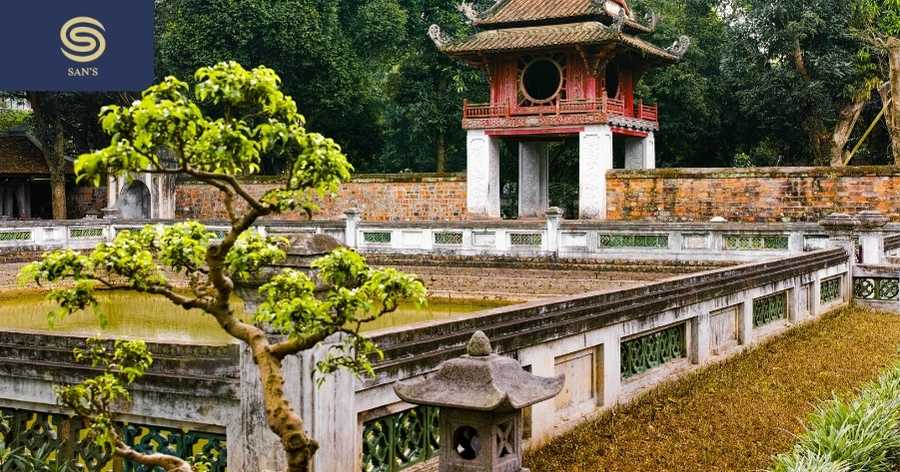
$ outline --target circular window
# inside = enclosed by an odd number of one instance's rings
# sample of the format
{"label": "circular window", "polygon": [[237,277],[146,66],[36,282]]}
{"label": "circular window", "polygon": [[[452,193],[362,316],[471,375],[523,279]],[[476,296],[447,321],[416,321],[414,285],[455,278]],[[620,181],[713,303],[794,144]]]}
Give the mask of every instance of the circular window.
{"label": "circular window", "polygon": [[480,440],[478,432],[475,428],[468,426],[463,426],[456,429],[453,434],[453,445],[454,449],[460,457],[466,460],[472,460],[476,458],[480,451]]}
{"label": "circular window", "polygon": [[522,90],[529,100],[538,103],[546,103],[551,101],[558,96],[563,84],[563,76],[562,69],[559,64],[552,60],[547,58],[540,58],[532,61],[525,68],[522,74],[521,84]]}

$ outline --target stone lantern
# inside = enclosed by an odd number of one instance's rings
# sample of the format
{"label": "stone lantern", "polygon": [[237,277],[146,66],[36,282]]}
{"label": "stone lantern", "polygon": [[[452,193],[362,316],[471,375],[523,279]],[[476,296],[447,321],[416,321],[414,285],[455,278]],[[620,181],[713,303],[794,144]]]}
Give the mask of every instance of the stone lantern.
{"label": "stone lantern", "polygon": [[442,363],[437,372],[422,379],[396,383],[394,390],[400,398],[412,404],[440,407],[440,426],[441,448],[439,472],[528,472],[522,468],[522,408],[554,397],[563,389],[564,377],[548,378],[535,376],[525,371],[516,360],[493,353],[489,340],[481,330],[473,335],[467,346],[467,355]]}

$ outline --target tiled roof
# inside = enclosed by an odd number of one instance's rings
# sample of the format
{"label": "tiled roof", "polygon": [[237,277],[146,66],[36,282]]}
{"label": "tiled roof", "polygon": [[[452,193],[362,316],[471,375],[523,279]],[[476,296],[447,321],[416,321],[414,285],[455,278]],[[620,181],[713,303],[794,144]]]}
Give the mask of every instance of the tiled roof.
{"label": "tiled roof", "polygon": [[482,53],[549,48],[566,45],[590,45],[617,42],[664,60],[676,61],[677,57],[665,50],[634,36],[615,32],[599,22],[583,22],[569,24],[487,30],[477,33],[464,40],[445,45],[442,50],[449,54],[459,56]]}
{"label": "tiled roof", "polygon": [[597,7],[594,0],[559,0],[555,1],[539,0],[502,0],[496,6],[486,12],[476,24],[481,25],[490,25],[517,22],[524,22],[563,18],[569,18],[592,15],[600,13],[601,9]]}
{"label": "tiled roof", "polygon": [[0,135],[0,174],[33,175],[49,175],[49,170],[42,153],[40,149],[31,142],[28,137],[18,134]]}
{"label": "tiled roof", "polygon": [[[480,19],[474,23],[478,26],[493,26],[516,23],[520,24],[563,19],[574,19],[595,16],[610,16],[605,0],[502,0],[493,7],[482,14]],[[635,21],[631,17],[632,13],[625,0],[608,0],[614,4],[609,6],[614,13],[618,7],[615,4],[624,8],[630,17],[626,19],[626,25],[641,31],[648,31],[648,28]]]}

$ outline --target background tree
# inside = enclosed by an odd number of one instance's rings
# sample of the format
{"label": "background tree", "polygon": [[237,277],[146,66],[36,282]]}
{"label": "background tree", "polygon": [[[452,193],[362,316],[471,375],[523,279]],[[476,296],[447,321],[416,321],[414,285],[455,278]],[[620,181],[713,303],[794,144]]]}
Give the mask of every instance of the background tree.
{"label": "background tree", "polygon": [[[431,24],[439,24],[451,35],[458,37],[470,34],[473,30],[458,9],[457,2],[429,0],[396,0],[407,18],[394,54],[385,57],[389,69],[379,82],[384,91],[385,146],[378,158],[378,166],[383,169],[445,172],[449,170],[461,170],[465,168],[465,134],[461,127],[463,99],[486,103],[489,89],[484,74],[443,54],[425,34]],[[474,2],[474,7],[482,11],[491,5],[492,1]],[[371,0],[371,4],[381,3],[385,0]]]}
{"label": "background tree", "polygon": [[[199,309],[213,317],[224,330],[248,346],[260,373],[267,423],[281,440],[289,472],[307,471],[318,444],[305,432],[303,421],[285,396],[282,361],[287,357],[313,347],[338,332],[346,336],[316,368],[322,375],[343,367],[358,373],[372,373],[369,357],[378,353],[377,347],[358,333],[362,325],[397,309],[402,300],[424,303],[425,287],[414,278],[391,269],[373,270],[354,251],[342,248],[315,262],[317,281],[298,271],[285,269],[260,288],[262,301],[253,321],[239,318],[232,297],[238,281],[259,277],[264,266],[284,259],[284,239],[262,236],[250,228],[260,218],[294,210],[315,211],[315,197],[334,191],[350,177],[351,167],[337,144],[321,135],[308,132],[295,102],[280,90],[280,80],[273,70],[261,67],[248,71],[232,61],[197,71],[194,88],[171,76],[149,89],[128,107],[110,106],[103,109],[100,122],[113,141],[105,149],[79,157],[75,167],[80,180],[98,185],[106,175],[127,175],[137,172],[190,175],[220,191],[232,227],[220,241],[196,221],[119,233],[113,242],[100,245],[88,255],[70,251],[51,252],[22,270],[22,280],[40,283],[71,282],[48,295],[62,307],[51,316],[63,316],[96,304],[98,290],[129,290],[158,295],[185,309]],[[113,372],[96,388],[87,382],[63,391],[62,400],[67,405],[93,404],[76,412],[85,415],[94,430],[94,438],[100,445],[115,445],[115,453],[144,465],[187,471],[190,465],[169,456],[139,454],[119,443],[106,416],[129,379]],[[240,186],[237,177],[259,173],[262,155],[275,155],[289,163],[286,183],[256,199]],[[171,271],[190,281],[190,293],[181,292],[164,275]],[[163,161],[158,155],[161,149],[173,150],[177,162]],[[143,357],[132,353],[126,357],[140,361]],[[133,361],[118,363],[136,369]],[[91,401],[104,394],[104,402]]]}
{"label": "background tree", "polygon": [[895,165],[900,165],[900,99],[895,98],[900,96],[900,1],[894,0],[857,0],[855,6],[857,34],[877,51],[882,57],[886,56],[888,64],[888,85],[882,95],[882,101],[889,104],[885,118],[891,140],[893,161]]}
{"label": "background tree", "polygon": [[24,127],[41,145],[41,150],[50,173],[53,215],[55,219],[67,219],[66,171],[68,165],[66,156],[73,156],[102,146],[105,139],[96,118],[102,104],[114,102],[119,103],[128,102],[128,94],[94,93],[75,93],[26,91],[0,94],[0,98],[27,99],[32,108],[32,112],[8,111],[3,114],[11,120],[5,125],[0,122],[0,132],[7,131],[9,127]]}
{"label": "background tree", "polygon": [[[276,71],[282,79],[285,92],[294,98],[307,113],[308,127],[328,135],[340,143],[352,162],[361,168],[382,149],[382,121],[378,112],[378,91],[371,82],[368,68],[379,68],[377,61],[370,57],[369,50],[378,48],[378,41],[392,36],[390,28],[359,51],[355,50],[352,39],[357,33],[347,27],[342,9],[354,3],[334,0],[167,0],[157,4],[156,34],[157,38],[157,76],[168,76],[189,77],[201,66],[228,60],[250,65],[264,64]],[[263,164],[268,172],[280,171],[284,164],[273,161],[272,156],[264,156]],[[369,16],[383,25],[390,26],[388,21]],[[374,21],[367,31],[378,29]]]}
{"label": "background tree", "polygon": [[761,133],[758,143],[771,142],[785,163],[843,164],[847,144],[863,110],[879,80],[866,56],[860,54],[863,45],[850,31],[853,5],[843,0],[795,0],[775,2],[760,0],[736,0],[722,4],[721,11],[728,24],[729,36],[723,67],[728,86],[738,97],[741,112]]}
{"label": "background tree", "polygon": [[650,71],[640,85],[637,91],[644,99],[660,104],[660,130],[657,141],[658,165],[662,167],[707,167],[730,166],[737,149],[746,141],[746,136],[758,137],[752,130],[752,124],[740,118],[738,102],[726,83],[721,70],[722,59],[728,46],[727,26],[719,13],[719,0],[642,0],[633,2],[634,9],[644,14],[653,13],[661,17],[656,32],[646,37],[655,44],[670,45],[682,34],[691,37],[691,45],[685,58],[673,65]]}

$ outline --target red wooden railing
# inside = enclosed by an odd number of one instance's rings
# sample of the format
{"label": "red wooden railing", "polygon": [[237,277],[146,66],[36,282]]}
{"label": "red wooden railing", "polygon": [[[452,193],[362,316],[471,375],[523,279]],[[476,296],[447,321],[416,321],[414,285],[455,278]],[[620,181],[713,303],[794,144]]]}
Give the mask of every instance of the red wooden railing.
{"label": "red wooden railing", "polygon": [[[464,101],[464,119],[498,118],[516,116],[537,116],[605,112],[610,115],[619,116],[626,116],[626,109],[624,99],[607,98],[603,96],[600,100],[594,99],[580,99],[558,100],[553,104],[547,105],[524,107],[507,103],[501,104],[474,104]],[[635,105],[634,117],[643,120],[654,122],[658,121],[658,105],[645,105],[642,100]]]}
{"label": "red wooden railing", "polygon": [[607,99],[607,113],[611,115],[620,116],[625,116],[625,104],[624,100],[620,99],[612,98]]}
{"label": "red wooden railing", "polygon": [[654,104],[655,105],[645,105],[641,99],[636,108],[636,118],[644,120],[654,122],[658,122],[658,106]]}

